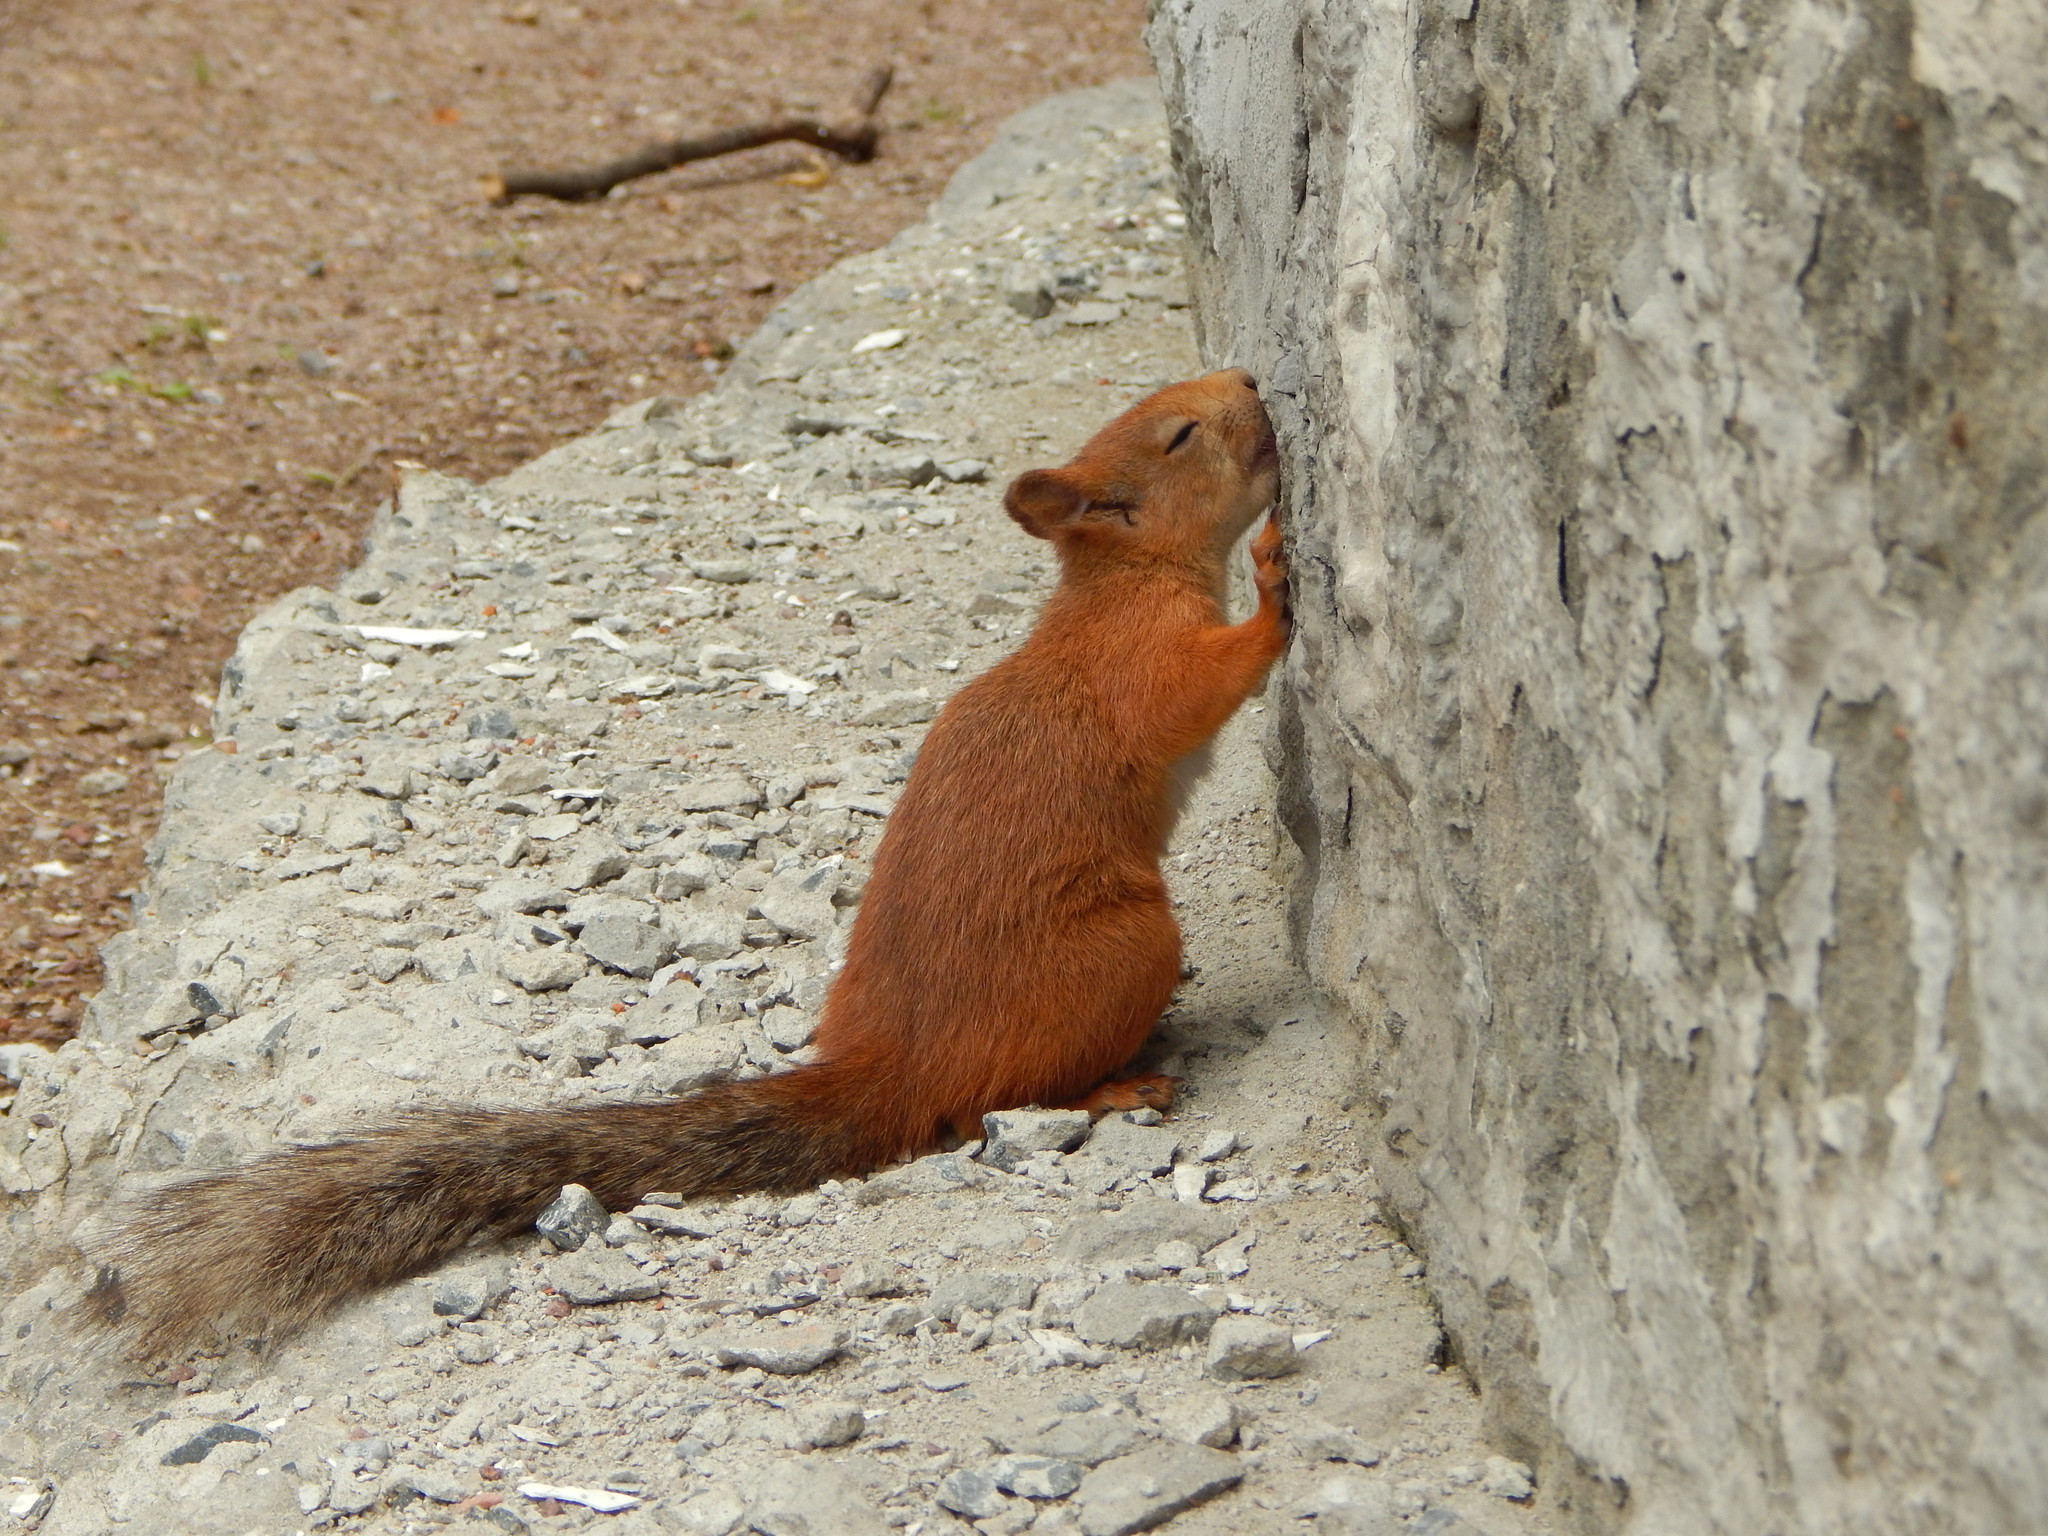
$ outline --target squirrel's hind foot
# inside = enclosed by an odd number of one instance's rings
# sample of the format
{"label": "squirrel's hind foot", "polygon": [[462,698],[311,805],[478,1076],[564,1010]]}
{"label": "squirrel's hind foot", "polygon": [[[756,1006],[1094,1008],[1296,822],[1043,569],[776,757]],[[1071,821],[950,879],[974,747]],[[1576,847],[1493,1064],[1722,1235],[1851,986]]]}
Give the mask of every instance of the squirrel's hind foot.
{"label": "squirrel's hind foot", "polygon": [[1113,1112],[1149,1108],[1165,1111],[1173,1105],[1184,1079],[1164,1074],[1150,1074],[1103,1083],[1086,1095],[1058,1107],[1071,1110],[1083,1110],[1097,1117]]}

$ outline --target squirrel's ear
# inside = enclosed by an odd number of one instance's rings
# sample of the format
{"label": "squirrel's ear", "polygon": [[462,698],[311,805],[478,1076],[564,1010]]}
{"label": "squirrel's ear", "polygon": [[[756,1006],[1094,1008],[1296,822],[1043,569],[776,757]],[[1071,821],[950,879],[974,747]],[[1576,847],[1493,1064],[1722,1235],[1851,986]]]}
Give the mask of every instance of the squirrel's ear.
{"label": "squirrel's ear", "polygon": [[1032,470],[1025,473],[1012,482],[1005,495],[1004,504],[1009,514],[1025,531],[1038,538],[1051,538],[1055,530],[1079,517],[1087,509],[1088,501],[1084,493],[1058,470]]}

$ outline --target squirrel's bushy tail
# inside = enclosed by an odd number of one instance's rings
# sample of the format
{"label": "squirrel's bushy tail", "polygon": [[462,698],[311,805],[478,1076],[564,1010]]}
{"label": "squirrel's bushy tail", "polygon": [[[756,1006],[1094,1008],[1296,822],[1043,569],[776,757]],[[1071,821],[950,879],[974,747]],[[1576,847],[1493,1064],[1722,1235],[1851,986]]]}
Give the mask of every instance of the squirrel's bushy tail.
{"label": "squirrel's bushy tail", "polygon": [[87,1318],[149,1355],[188,1346],[222,1326],[244,1336],[275,1340],[351,1297],[423,1270],[479,1237],[511,1235],[528,1228],[565,1183],[584,1184],[610,1210],[630,1208],[649,1190],[696,1195],[805,1188],[831,1177],[864,1171],[895,1153],[859,1131],[854,1076],[836,1063],[820,1063],[778,1076],[720,1085],[674,1100],[543,1110],[427,1109],[336,1142],[276,1152],[239,1168],[165,1188],[135,1202],[110,1240],[93,1246],[99,1276],[87,1299]]}

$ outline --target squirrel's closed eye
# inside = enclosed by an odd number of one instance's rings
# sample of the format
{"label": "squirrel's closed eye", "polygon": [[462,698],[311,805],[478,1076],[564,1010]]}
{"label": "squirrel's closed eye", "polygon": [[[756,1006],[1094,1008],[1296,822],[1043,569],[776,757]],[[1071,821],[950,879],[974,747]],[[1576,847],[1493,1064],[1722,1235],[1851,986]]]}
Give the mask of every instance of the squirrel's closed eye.
{"label": "squirrel's closed eye", "polygon": [[1191,421],[1183,426],[1168,445],[1165,451],[1170,454],[1187,442],[1195,430],[1198,423]]}

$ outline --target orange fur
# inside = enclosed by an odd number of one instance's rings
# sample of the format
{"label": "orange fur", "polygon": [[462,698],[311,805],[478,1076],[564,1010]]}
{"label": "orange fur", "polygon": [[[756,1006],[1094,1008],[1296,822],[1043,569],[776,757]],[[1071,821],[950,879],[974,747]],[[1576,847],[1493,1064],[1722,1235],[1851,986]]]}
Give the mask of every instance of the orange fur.
{"label": "orange fur", "polygon": [[146,1197],[104,1249],[90,1314],[143,1348],[180,1346],[227,1317],[265,1337],[291,1329],[347,1297],[425,1267],[476,1237],[524,1230],[563,1182],[580,1182],[615,1209],[656,1188],[694,1194],[802,1187],[978,1134],[983,1113],[1035,1103],[1107,1110],[1172,1102],[1172,1079],[1111,1079],[1148,1036],[1178,981],[1181,940],[1158,864],[1177,812],[1173,773],[1255,689],[1287,638],[1278,529],[1271,521],[1253,546],[1258,608],[1244,623],[1226,624],[1221,600],[1228,553],[1278,489],[1273,437],[1249,375],[1233,369],[1161,390],[1108,425],[1066,467],[1023,474],[1005,496],[1010,515],[1058,550],[1062,577],[1027,643],[957,694],[933,724],[879,849],[843,967],[826,1001],[813,1065],[664,1102],[538,1111],[427,1109],[331,1145],[292,1149]]}

